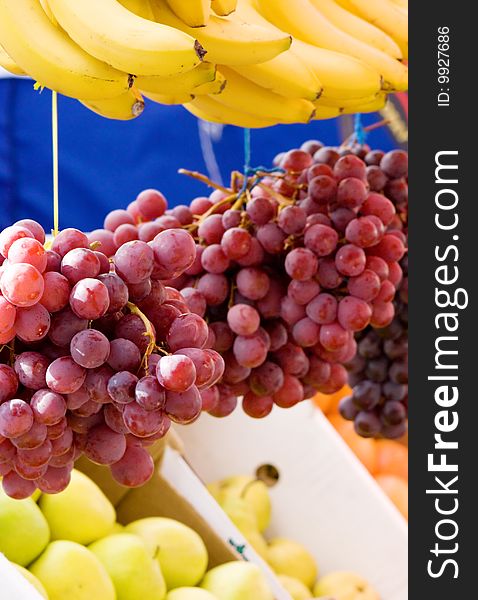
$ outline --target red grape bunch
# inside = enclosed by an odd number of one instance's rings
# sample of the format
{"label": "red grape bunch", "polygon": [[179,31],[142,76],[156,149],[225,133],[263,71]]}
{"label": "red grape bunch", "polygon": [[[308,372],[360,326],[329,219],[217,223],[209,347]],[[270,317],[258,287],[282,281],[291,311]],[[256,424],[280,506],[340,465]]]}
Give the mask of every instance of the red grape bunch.
{"label": "red grape bunch", "polygon": [[28,497],[38,488],[45,493],[56,493],[67,487],[74,462],[82,455],[97,464],[109,466],[113,476],[120,484],[131,487],[141,485],[153,475],[154,463],[146,448],[167,433],[171,422],[190,423],[200,415],[203,405],[202,395],[221,378],[224,368],[222,357],[212,349],[214,336],[204,319],[191,311],[178,291],[161,282],[180,276],[196,262],[196,247],[192,236],[181,227],[154,227],[147,240],[125,235],[137,219],[161,218],[167,207],[161,194],[148,192],[138,198],[132,218],[127,211],[115,211],[106,217],[105,228],[88,235],[76,229],[65,229],[45,245],[45,232],[39,224],[30,220],[20,221],[0,233],[0,474],[5,492],[16,499]]}

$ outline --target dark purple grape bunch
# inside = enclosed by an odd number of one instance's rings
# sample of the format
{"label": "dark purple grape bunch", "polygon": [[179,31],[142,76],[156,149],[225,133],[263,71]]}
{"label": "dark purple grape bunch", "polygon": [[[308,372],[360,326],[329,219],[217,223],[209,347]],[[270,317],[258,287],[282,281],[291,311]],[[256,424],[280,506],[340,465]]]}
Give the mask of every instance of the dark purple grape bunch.
{"label": "dark purple grape bunch", "polygon": [[196,261],[196,243],[179,221],[165,214],[167,202],[159,192],[147,190],[125,211],[114,211],[106,217],[105,228],[87,235],[76,229],[63,229],[45,249],[45,233],[39,224],[30,220],[21,221],[0,233],[0,472],[4,491],[13,498],[27,498],[38,488],[44,493],[56,493],[67,487],[75,461],[82,455],[97,464],[109,466],[116,481],[127,487],[141,486],[153,475],[154,463],[147,447],[165,436],[172,422],[187,424],[197,419],[207,401],[209,390],[223,376],[224,361],[212,347],[215,339],[205,320],[190,310],[181,294],[162,281],[179,277]]}

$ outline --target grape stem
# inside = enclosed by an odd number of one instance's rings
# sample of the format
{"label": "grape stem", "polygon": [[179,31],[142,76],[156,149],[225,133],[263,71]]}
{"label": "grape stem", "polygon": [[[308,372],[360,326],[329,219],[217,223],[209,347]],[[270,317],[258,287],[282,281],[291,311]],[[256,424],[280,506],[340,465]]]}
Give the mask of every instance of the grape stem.
{"label": "grape stem", "polygon": [[227,194],[231,194],[231,191],[223,186],[214,182],[206,176],[196,171],[192,171],[182,168],[178,170],[179,175],[180,174],[189,176],[213,188],[221,191]]}
{"label": "grape stem", "polygon": [[142,321],[145,326],[146,330],[144,335],[148,336],[149,340],[148,346],[143,356],[140,367],[141,368],[143,367],[147,372],[148,366],[149,357],[157,347],[154,332],[151,323],[144,313],[134,304],[128,301],[127,306],[131,313],[137,315]]}

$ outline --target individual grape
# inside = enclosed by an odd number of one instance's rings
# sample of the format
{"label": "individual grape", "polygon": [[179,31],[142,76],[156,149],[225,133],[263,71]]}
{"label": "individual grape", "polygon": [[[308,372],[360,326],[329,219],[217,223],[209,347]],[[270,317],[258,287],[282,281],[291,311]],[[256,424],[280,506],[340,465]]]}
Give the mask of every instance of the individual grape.
{"label": "individual grape", "polygon": [[63,258],[61,264],[61,272],[68,280],[72,286],[82,279],[89,278],[94,278],[100,273],[100,265],[99,260],[93,251],[85,248],[76,248],[67,253]]}
{"label": "individual grape", "polygon": [[229,386],[224,385],[220,385],[218,388],[219,395],[219,399],[217,403],[213,408],[208,411],[210,415],[219,418],[224,418],[230,415],[234,411],[237,406],[238,401],[233,389]]}
{"label": "individual grape", "polygon": [[154,376],[146,376],[139,380],[135,388],[135,399],[138,405],[146,410],[150,411],[159,409],[163,410],[165,404],[166,394],[165,390]]}
{"label": "individual grape", "polygon": [[255,266],[259,266],[263,263],[265,254],[262,246],[254,236],[251,240],[251,246],[250,250],[247,255],[241,258],[236,260],[237,264],[243,267]]}
{"label": "individual grape", "polygon": [[337,191],[336,201],[338,205],[346,208],[353,209],[359,208],[363,204],[367,197],[367,188],[363,181],[353,177],[349,177],[341,180],[338,186]]}
{"label": "individual grape", "polygon": [[347,330],[342,327],[339,323],[334,322],[330,324],[324,325],[320,328],[319,342],[327,350],[333,352],[337,351],[347,345],[349,338],[349,334]]}
{"label": "individual grape", "polygon": [[221,245],[219,244],[214,244],[205,248],[201,256],[201,262],[202,266],[207,272],[220,274],[226,271],[230,265],[230,259],[225,253]]}
{"label": "individual grape", "polygon": [[280,321],[273,320],[264,322],[264,328],[267,332],[269,336],[270,342],[270,346],[269,351],[274,352],[286,344],[288,339],[288,333],[286,328]]}
{"label": "individual grape", "polygon": [[39,304],[28,308],[18,308],[15,323],[15,329],[17,337],[26,342],[34,342],[43,339],[48,333],[50,327],[51,321],[49,313],[46,308]]}
{"label": "individual grape", "polygon": [[260,325],[260,317],[256,309],[245,304],[236,304],[229,309],[227,317],[228,324],[231,330],[238,335],[242,335],[245,336],[254,334],[258,329]]}
{"label": "individual grape", "polygon": [[[0,464],[2,465],[8,463],[14,459],[16,452],[15,445],[11,441],[7,439],[3,439],[0,443]],[[20,438],[15,438],[18,439]]]}
{"label": "individual grape", "polygon": [[145,409],[135,402],[132,402],[125,405],[123,411],[123,419],[126,426],[131,433],[136,436],[142,438],[150,436],[155,434],[163,427],[164,413],[159,410],[150,411]]}
{"label": "individual grape", "polygon": [[362,411],[355,417],[354,426],[355,430],[360,436],[365,437],[376,437],[379,433],[381,429],[381,424],[379,419],[374,413],[366,411]]}
{"label": "individual grape", "polygon": [[267,223],[257,229],[256,235],[257,239],[260,243],[265,251],[271,254],[278,254],[282,252],[284,248],[284,244],[286,239],[286,235],[280,227],[274,223]]}
{"label": "individual grape", "polygon": [[355,155],[351,154],[342,157],[338,159],[334,166],[334,175],[338,181],[351,177],[357,178],[365,182],[366,179],[366,165],[362,160]]}
{"label": "individual grape", "polygon": [[296,248],[287,255],[285,262],[285,268],[287,273],[292,279],[300,281],[306,281],[312,278],[317,271],[318,265],[318,260],[314,253],[306,248]]}
{"label": "individual grape", "polygon": [[304,389],[299,379],[289,374],[285,374],[283,384],[280,389],[273,394],[273,400],[276,405],[282,408],[290,408],[304,399]]}
{"label": "individual grape", "polygon": [[72,358],[67,356],[56,359],[48,367],[46,375],[46,381],[48,386],[51,390],[60,394],[66,394],[75,392],[83,385],[86,375],[85,369],[76,363]]}
{"label": "individual grape", "polygon": [[402,150],[393,150],[384,155],[380,163],[381,169],[390,177],[395,179],[406,176],[408,173],[408,153]]}
{"label": "individual grape", "polygon": [[30,405],[34,415],[36,422],[48,426],[54,425],[61,421],[66,413],[66,402],[62,395],[48,389],[40,389],[32,397]]}
{"label": "individual grape", "polygon": [[191,212],[190,207],[186,205],[176,205],[171,211],[172,216],[178,219],[181,225],[190,225],[193,221],[193,216]]}
{"label": "individual grape", "polygon": [[323,147],[315,153],[313,158],[316,163],[320,163],[330,165],[332,168],[340,157],[339,153],[335,149],[331,147]]}
{"label": "individual grape", "polygon": [[77,229],[72,228],[68,228],[61,231],[53,240],[51,250],[59,254],[62,258],[70,251],[76,248],[89,248],[89,241],[87,235]]}
{"label": "individual grape", "polygon": [[198,216],[202,215],[214,205],[209,198],[205,197],[195,197],[191,202],[189,207],[193,215],[197,215]]}
{"label": "individual grape", "polygon": [[334,259],[326,258],[319,261],[319,266],[317,276],[319,283],[322,288],[330,289],[334,289],[340,286],[343,280],[342,275],[338,272]]}
{"label": "individual grape", "polygon": [[302,347],[312,347],[318,342],[321,331],[321,327],[308,317],[304,317],[294,324],[292,330],[292,337],[297,344]]}
{"label": "individual grape", "polygon": [[232,385],[239,383],[246,380],[249,376],[251,372],[250,368],[240,365],[237,361],[233,353],[234,352],[229,352],[224,356],[225,362],[225,367],[222,379],[224,383]]}
{"label": "individual grape", "polygon": [[115,232],[117,228],[124,224],[129,224],[134,225],[134,219],[128,211],[121,209],[117,209],[110,212],[106,217],[104,221],[104,228],[112,232]]}
{"label": "individual grape", "polygon": [[[29,431],[18,437],[11,440],[12,444],[17,448],[28,449],[33,449],[38,447],[47,439],[47,426],[35,420]],[[1,443],[0,446],[0,464],[2,461],[2,456]],[[6,444],[9,440],[5,440],[2,444]]]}
{"label": "individual grape", "polygon": [[145,242],[139,240],[135,240],[122,245],[116,252],[114,258],[114,263],[116,271],[121,278],[127,283],[139,283],[150,277],[153,271],[154,263],[154,256],[153,249]]}
{"label": "individual grape", "polygon": [[338,234],[333,228],[326,225],[316,224],[307,228],[304,238],[304,243],[306,247],[320,257],[329,255],[334,251],[338,243]]}
{"label": "individual grape", "polygon": [[177,352],[176,355],[183,355],[188,357],[193,363],[195,368],[196,374],[195,384],[200,390],[204,387],[212,384],[215,377],[217,377],[216,368],[217,363],[221,364],[223,361],[221,356],[213,350],[204,350],[196,348],[183,348]]}
{"label": "individual grape", "polygon": [[49,462],[36,467],[28,465],[21,460],[18,455],[13,462],[13,467],[15,472],[23,479],[27,481],[34,481],[40,478],[47,472]]}
{"label": "individual grape", "polygon": [[201,317],[204,317],[207,308],[207,304],[206,299],[200,291],[195,288],[191,287],[182,288],[181,293],[190,311],[191,312],[196,314]]}
{"label": "individual grape", "polygon": [[331,364],[313,355],[309,356],[309,367],[307,372],[303,378],[303,383],[317,387],[323,385],[330,379],[331,373]]}
{"label": "individual grape", "polygon": [[217,321],[209,324],[209,328],[214,332],[215,336],[215,340],[214,349],[218,352],[225,352],[231,348],[233,344],[234,339],[234,335],[232,331],[227,323],[222,321]]}
{"label": "individual grape", "polygon": [[[103,253],[108,257],[113,256],[117,249],[117,246],[114,241],[114,235],[112,231],[105,229],[97,229],[88,234],[88,246],[96,249],[94,250],[99,250]],[[85,245],[80,247],[86,247]]]}
{"label": "individual grape", "polygon": [[379,289],[378,293],[374,299],[377,303],[381,304],[390,302],[394,299],[396,290],[394,284],[390,281],[387,280],[382,282]]}
{"label": "individual grape", "polygon": [[381,192],[385,187],[387,183],[388,178],[381,168],[377,165],[371,165],[367,167],[366,172],[367,180],[370,190],[376,192]]}
{"label": "individual grape", "polygon": [[208,412],[216,407],[219,401],[219,391],[216,385],[202,390],[201,389],[200,393],[202,404],[202,412]]}
{"label": "individual grape", "polygon": [[110,345],[109,341],[104,334],[94,329],[87,329],[80,332],[73,337],[70,346],[71,356],[76,363],[85,368],[89,369],[99,367],[107,361],[110,353]]}
{"label": "individual grape", "polygon": [[33,424],[33,412],[29,405],[21,399],[14,399],[6,401],[0,405],[0,435],[6,438],[16,438],[28,432]]}
{"label": "individual grape", "polygon": [[305,227],[307,218],[306,212],[298,206],[286,206],[279,214],[278,223],[282,230],[289,235],[296,235],[302,233]]}
{"label": "individual grape", "polygon": [[340,233],[344,233],[348,225],[352,220],[356,218],[356,212],[350,208],[342,207],[338,207],[333,210],[330,214],[330,219],[332,223],[334,228]]}
{"label": "individual grape", "polygon": [[407,205],[408,201],[408,186],[407,182],[403,179],[393,179],[388,182],[386,186],[384,191],[388,198],[389,198],[398,205]]}
{"label": "individual grape", "polygon": [[[367,302],[369,302],[377,298],[381,289],[381,284],[379,276],[373,271],[366,268],[359,276],[350,278],[348,282],[347,289],[350,294]],[[394,289],[393,296],[395,291]]]}
{"label": "individual grape", "polygon": [[0,253],[4,258],[8,258],[8,254],[11,246],[15,242],[20,239],[29,238],[33,239],[34,237],[33,233],[26,227],[17,225],[13,225],[4,229],[4,230],[0,232]]}
{"label": "individual grape", "polygon": [[340,414],[344,419],[353,421],[356,417],[360,411],[354,402],[352,396],[348,396],[341,399],[338,409]]}
{"label": "individual grape", "polygon": [[298,172],[308,168],[313,164],[313,160],[309,152],[302,150],[296,150],[291,150],[284,155],[281,161],[280,166],[284,169],[288,171],[294,172]]}
{"label": "individual grape", "polygon": [[2,487],[6,495],[17,500],[20,500],[28,498],[34,493],[36,486],[34,482],[26,480],[13,471],[8,472],[10,473],[5,474],[2,480]]}
{"label": "individual grape", "polygon": [[389,267],[387,263],[381,258],[377,256],[367,256],[366,263],[366,268],[375,272],[379,277],[381,281],[388,279],[389,275]]}
{"label": "individual grape", "polygon": [[73,288],[70,295],[70,305],[75,315],[82,319],[93,320],[97,319],[106,314],[109,307],[109,295],[107,287],[100,280],[89,278],[85,278],[77,283]]}
{"label": "individual grape", "polygon": [[100,265],[100,269],[99,273],[102,274],[106,274],[110,272],[110,263],[108,257],[102,252],[98,251],[94,251],[95,256],[98,258]]}
{"label": "individual grape", "polygon": [[266,296],[270,287],[270,280],[267,274],[261,269],[250,267],[242,268],[237,274],[236,279],[236,283],[238,290],[242,295],[251,300],[260,300]]}
{"label": "individual grape", "polygon": [[339,322],[343,328],[349,331],[359,331],[365,328],[370,323],[372,316],[372,310],[367,302],[353,296],[347,296],[339,302],[337,313],[337,317]]}
{"label": "individual grape", "polygon": [[332,394],[342,389],[347,382],[347,373],[345,369],[342,364],[334,363],[330,365],[330,376],[327,382],[319,387],[319,391],[326,394]]}
{"label": "individual grape", "polygon": [[47,426],[47,438],[51,440],[57,439],[59,437],[64,433],[68,424],[66,416],[57,423],[55,425]]}
{"label": "individual grape", "polygon": [[229,284],[227,279],[224,274],[219,274],[207,273],[202,275],[198,281],[197,288],[205,297],[208,305],[213,306],[219,305],[226,300],[229,292]]}
{"label": "individual grape", "polygon": [[389,263],[401,260],[405,253],[405,247],[402,241],[394,235],[386,234],[379,243],[369,250],[370,252],[375,255],[380,257]]}
{"label": "individual grape", "polygon": [[[323,145],[320,141],[316,140],[308,140],[301,145],[300,149],[308,153],[313,156],[319,149],[323,147]],[[314,165],[309,168],[309,170],[313,168]]]}
{"label": "individual grape", "polygon": [[152,457],[145,449],[140,446],[132,445],[127,446],[123,457],[117,462],[110,466],[111,473],[113,477],[119,484],[129,488],[135,488],[143,485],[150,480],[154,472],[154,463]]}
{"label": "individual grape", "polygon": [[156,264],[162,271],[163,279],[170,279],[179,276],[193,264],[196,253],[196,248],[194,240],[190,234],[181,229],[169,229],[158,234],[151,243]]}
{"label": "individual grape", "polygon": [[157,367],[157,375],[159,383],[168,391],[179,392],[185,392],[193,385],[196,379],[196,371],[194,363],[189,357],[181,354],[174,354],[176,355],[163,356],[160,360]]}
{"label": "individual grape", "polygon": [[385,327],[390,324],[393,319],[395,312],[395,310],[392,302],[381,303],[375,302],[373,304],[372,312],[370,320],[371,325],[376,328],[381,328]]}
{"label": "individual grape", "polygon": [[64,347],[69,347],[72,338],[79,332],[85,330],[88,326],[88,320],[85,318],[81,318],[72,312],[70,308],[66,308],[52,317],[50,327],[48,334],[49,339],[57,346]]}
{"label": "individual grape", "polygon": [[129,371],[134,372],[139,368],[141,361],[141,355],[137,346],[129,340],[122,338],[118,338],[111,341],[110,345],[110,351],[107,360],[108,365],[115,371]]}
{"label": "individual grape", "polygon": [[143,281],[136,284],[128,284],[128,288],[129,296],[130,301],[137,303],[143,300],[151,293],[152,289],[152,279],[147,279]]}
{"label": "individual grape", "polygon": [[252,418],[264,418],[271,413],[274,403],[272,396],[256,396],[253,392],[249,392],[243,397],[242,407],[245,413]]}
{"label": "individual grape", "polygon": [[275,217],[275,207],[268,197],[264,196],[257,196],[249,201],[246,206],[246,211],[248,216],[253,223],[260,226],[268,223]]}
{"label": "individual grape", "polygon": [[171,351],[174,352],[186,347],[203,348],[208,336],[208,327],[206,323],[202,318],[195,314],[190,313],[181,315],[175,319],[172,323],[167,336],[167,342]]}
{"label": "individual grape", "polygon": [[138,302],[138,307],[145,313],[154,312],[161,305],[165,302],[166,298],[166,294],[164,285],[160,281],[152,280],[151,283],[151,291],[145,298]]}
{"label": "individual grape", "polygon": [[274,354],[275,358],[285,374],[300,376],[307,373],[309,366],[309,361],[305,353],[301,347],[291,343],[287,343]]}
{"label": "individual grape", "polygon": [[55,457],[63,455],[68,452],[71,448],[73,443],[73,433],[72,428],[66,427],[63,433],[55,439],[51,441],[51,455]]}
{"label": "individual grape", "polygon": [[49,360],[39,352],[27,351],[16,356],[14,364],[14,369],[20,383],[27,388],[34,390],[38,390],[46,387],[46,372],[49,365]]}
{"label": "individual grape", "polygon": [[388,226],[392,221],[396,213],[394,205],[389,199],[382,195],[374,192],[369,193],[365,202],[361,207],[361,214],[365,216],[375,216],[379,218],[385,226]]}
{"label": "individual grape", "polygon": [[101,404],[92,400],[89,400],[83,404],[73,411],[73,414],[83,417],[89,417],[93,415],[98,414],[101,410]]}
{"label": "individual grape", "polygon": [[13,224],[15,225],[13,226],[22,227],[26,229],[31,232],[36,240],[42,244],[46,243],[45,242],[45,232],[42,226],[37,222],[31,219],[22,219]]}
{"label": "individual grape", "polygon": [[46,252],[42,244],[38,240],[28,237],[24,237],[13,242],[8,251],[8,258],[9,264],[25,263],[34,266],[41,274],[45,271],[47,264],[47,257]]}
{"label": "individual grape", "polygon": [[288,287],[288,296],[295,302],[300,305],[307,305],[320,293],[320,286],[315,280],[311,279],[310,280],[304,281],[292,280]]}
{"label": "individual grape", "polygon": [[121,319],[116,323],[114,332],[116,338],[124,338],[134,343],[137,347],[142,355],[146,352],[150,341],[147,332],[145,324],[139,316],[134,314],[128,314],[121,317]]}
{"label": "individual grape", "polygon": [[15,327],[12,327],[12,328],[3,333],[0,334],[0,344],[5,345],[3,344],[7,344],[15,338],[16,330],[15,332]]}
{"label": "individual grape", "polygon": [[325,172],[316,176],[309,180],[309,187],[308,189],[310,197],[316,205],[324,206],[332,203],[335,199],[337,192],[337,184],[334,178]]}
{"label": "individual grape", "polygon": [[62,467],[57,467],[49,466],[45,474],[35,482],[37,486],[43,493],[52,494],[59,493],[68,487],[71,479],[72,464]]}
{"label": "individual grape", "polygon": [[278,365],[270,361],[267,361],[260,366],[252,371],[249,382],[252,392],[258,396],[269,396],[275,394],[284,385],[284,373]]}
{"label": "individual grape", "polygon": [[24,263],[9,264],[4,271],[0,281],[0,289],[4,297],[12,304],[18,307],[30,307],[36,304],[41,299],[44,289],[44,281],[42,275],[34,266]]}
{"label": "individual grape", "polygon": [[319,293],[306,307],[306,314],[311,320],[320,325],[324,325],[332,323],[336,320],[337,315],[338,305],[336,298],[332,295],[327,293]]}
{"label": "individual grape", "polygon": [[370,410],[374,408],[379,404],[381,397],[381,388],[380,384],[369,380],[364,380],[353,388],[352,400],[356,407],[361,410]]}
{"label": "individual grape", "polygon": [[112,465],[122,458],[126,450],[126,440],[123,434],[115,432],[106,425],[102,424],[94,427],[88,431],[86,445],[85,443],[84,452],[87,458],[96,464],[103,465]]}
{"label": "individual grape", "polygon": [[373,221],[366,217],[360,217],[349,222],[345,231],[345,236],[347,241],[361,248],[371,247],[379,241],[379,233]]}
{"label": "individual grape", "polygon": [[41,298],[39,301],[41,305],[51,313],[57,312],[64,308],[68,305],[71,289],[68,280],[61,274],[54,271],[44,273],[43,277],[44,281],[44,290]]}
{"label": "individual grape", "polygon": [[104,406],[103,413],[104,419],[107,426],[112,430],[117,433],[125,435],[129,433],[129,431],[124,423],[123,416],[123,412],[112,404],[108,404]]}
{"label": "individual grape", "polygon": [[352,244],[347,244],[338,249],[335,259],[335,264],[339,273],[348,276],[357,276],[361,274],[365,268],[366,256],[362,248],[360,248]]}
{"label": "individual grape", "polygon": [[260,366],[264,361],[267,355],[268,349],[265,342],[258,333],[248,336],[237,336],[233,345],[233,350],[235,357],[239,364],[245,367],[252,368]]}
{"label": "individual grape", "polygon": [[163,194],[157,190],[153,189],[146,189],[137,196],[136,201],[138,209],[142,216],[149,220],[151,220],[162,216],[165,212],[167,208],[167,201]]}
{"label": "individual grape", "polygon": [[239,227],[234,227],[225,231],[221,240],[221,247],[225,255],[232,260],[237,260],[247,255],[251,248],[251,236],[248,231]]}
{"label": "individual grape", "polygon": [[15,322],[16,314],[16,309],[14,305],[9,302],[2,296],[0,296],[0,333],[2,334],[7,332],[12,329]]}
{"label": "individual grape", "polygon": [[67,410],[75,410],[79,408],[87,402],[89,401],[89,397],[88,393],[84,385],[75,392],[66,395]]}
{"label": "individual grape", "polygon": [[124,244],[139,239],[138,229],[135,225],[126,223],[124,223],[118,227],[114,232],[113,239],[115,244],[118,248]]}

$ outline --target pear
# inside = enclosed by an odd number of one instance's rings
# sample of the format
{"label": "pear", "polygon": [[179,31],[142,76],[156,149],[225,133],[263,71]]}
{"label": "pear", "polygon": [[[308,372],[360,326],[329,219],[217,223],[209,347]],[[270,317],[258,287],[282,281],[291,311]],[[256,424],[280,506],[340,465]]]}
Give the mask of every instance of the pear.
{"label": "pear", "polygon": [[149,554],[142,540],[136,535],[125,533],[110,535],[95,542],[89,546],[89,550],[95,554],[105,568],[112,580],[116,591],[117,600],[164,600],[166,593],[166,585],[158,563]]}
{"label": "pear", "polygon": [[49,542],[50,532],[47,521],[37,505],[31,498],[16,500],[7,496],[0,486],[0,550],[9,560],[22,566],[26,566],[41,554]]}
{"label": "pear", "polygon": [[209,486],[209,490],[216,498],[221,505],[222,499],[230,495],[244,499],[251,507],[256,517],[258,530],[262,533],[270,525],[272,507],[268,489],[264,482],[253,477],[249,476],[235,476],[223,480],[217,483]]}
{"label": "pear", "polygon": [[312,598],[312,594],[310,590],[299,580],[285,575],[278,575],[278,578],[282,586],[290,595],[293,600],[307,600]]}
{"label": "pear", "polygon": [[194,587],[184,587],[180,588],[177,588],[168,593],[165,600],[218,600],[216,596],[213,595],[209,592],[200,588]]}
{"label": "pear", "polygon": [[240,561],[236,561],[223,564],[210,570],[206,575],[201,583],[201,587],[210,592],[220,600],[274,600],[273,594],[269,587],[267,582],[259,567],[252,563]]}
{"label": "pear", "polygon": [[71,482],[65,490],[55,495],[42,494],[39,501],[39,505],[50,526],[52,540],[68,540],[87,545],[110,533],[114,525],[116,518],[114,507],[99,487],[88,477],[76,469],[71,472]]}
{"label": "pear", "polygon": [[44,587],[38,579],[29,571],[25,568],[19,565],[15,564],[14,565],[24,578],[28,580],[28,581],[36,590],[42,597],[48,600],[48,596]]}
{"label": "pear", "polygon": [[278,574],[295,578],[302,582],[307,588],[311,589],[317,578],[318,569],[314,558],[304,546],[294,541],[283,538],[277,538],[270,541],[268,553],[268,561],[273,570]]}
{"label": "pear", "polygon": [[314,594],[319,597],[322,596],[332,596],[336,600],[380,600],[379,594],[376,591],[363,577],[351,572],[333,572],[323,577],[319,580],[314,588]]}
{"label": "pear", "polygon": [[90,550],[81,545],[71,541],[60,540],[51,542],[41,556],[30,566],[30,570],[42,583],[48,595],[49,600],[116,600],[115,588],[103,565]]}
{"label": "pear", "polygon": [[126,526],[125,531],[138,535],[142,538],[151,556],[155,558],[158,562],[166,582],[167,589],[170,590],[178,587],[195,586],[202,579],[207,568],[208,560],[208,555],[206,547],[200,536],[192,529],[181,523],[171,519],[159,517],[150,517],[135,521]]}

